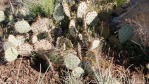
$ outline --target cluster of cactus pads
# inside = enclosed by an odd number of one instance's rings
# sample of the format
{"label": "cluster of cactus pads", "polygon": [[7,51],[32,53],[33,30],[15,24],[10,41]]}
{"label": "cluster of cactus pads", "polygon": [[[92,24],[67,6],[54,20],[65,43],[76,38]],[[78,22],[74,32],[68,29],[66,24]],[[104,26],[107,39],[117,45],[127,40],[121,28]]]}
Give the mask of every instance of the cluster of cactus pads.
{"label": "cluster of cactus pads", "polygon": [[[49,28],[51,23],[50,23],[48,18],[38,18],[36,22],[35,22],[30,25],[28,21],[24,20],[20,20],[14,23],[14,32],[18,33],[16,34],[18,35],[14,35],[12,34],[8,35],[8,39],[7,37],[6,39],[3,44],[4,44],[5,56],[6,61],[11,62],[13,62],[16,58],[17,60],[18,55],[23,56],[21,57],[31,56],[32,54],[32,52],[38,52],[40,50],[50,50],[52,47],[51,43],[46,38],[41,40],[38,40],[37,35],[44,32],[49,32],[47,31],[51,29]],[[31,30],[33,33],[34,34],[30,36],[29,33]],[[30,40],[31,37],[31,41],[27,41]]]}
{"label": "cluster of cactus pads", "polygon": [[[59,54],[55,54],[51,53],[47,54],[49,56],[47,56],[50,60],[51,61],[55,63],[64,64],[67,69],[72,71],[72,75],[76,78],[80,78],[85,72],[85,71],[89,74],[95,72],[94,67],[93,69],[96,59],[95,61],[96,55],[95,57],[94,50],[96,50],[100,46],[101,42],[101,40],[97,39],[92,42],[88,36],[87,28],[91,27],[95,27],[99,22],[98,14],[95,10],[91,10],[90,7],[89,3],[85,1],[81,1],[78,3],[74,0],[67,1],[63,0],[61,0],[55,7],[53,13],[53,17],[47,18],[41,18],[40,14],[39,16],[38,16],[36,21],[34,21],[30,22],[26,20],[21,18],[14,22],[13,26],[11,26],[12,30],[13,30],[14,34],[10,34],[5,38],[4,45],[5,57],[6,61],[11,62],[15,61],[18,57],[18,56],[25,57],[30,57],[34,54],[40,53],[40,51],[50,51],[48,52],[60,50]],[[63,36],[57,36],[56,38],[56,34],[52,34],[54,30],[55,30],[57,25],[55,25],[54,26],[54,22],[59,24],[58,25],[63,25],[63,20],[66,20],[65,19],[69,21],[68,24],[64,24],[64,25],[68,25],[68,33],[66,33],[75,39],[71,39],[66,37],[61,34]],[[80,57],[82,55],[81,52],[81,47],[84,46],[80,43],[86,44],[88,41],[91,42],[91,46],[89,48],[86,52],[85,56]],[[77,40],[81,41],[77,43],[82,45],[80,45],[80,51],[76,52],[75,49],[77,47],[73,46],[75,45]],[[6,19],[3,11],[0,11],[0,22]],[[71,11],[72,7],[73,6],[77,4],[78,6],[76,11],[75,13],[72,9]],[[80,24],[84,25],[83,26],[79,25],[79,23],[78,19],[80,19],[84,22]],[[63,63],[56,62],[57,58],[59,62],[59,60],[63,60]],[[39,38],[45,35],[46,35],[46,34],[48,35],[43,38]],[[85,34],[81,34],[81,32],[86,32]],[[42,52],[42,56],[46,53]],[[84,28],[80,29],[78,29],[82,27]],[[79,53],[80,56],[78,56],[78,53]],[[56,31],[56,33],[60,32]]]}

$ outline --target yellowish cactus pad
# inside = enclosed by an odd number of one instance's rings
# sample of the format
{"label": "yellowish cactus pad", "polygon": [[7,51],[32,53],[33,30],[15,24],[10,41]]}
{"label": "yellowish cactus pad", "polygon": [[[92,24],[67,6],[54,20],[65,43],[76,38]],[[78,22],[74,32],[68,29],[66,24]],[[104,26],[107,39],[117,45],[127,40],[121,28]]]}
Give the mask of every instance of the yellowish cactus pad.
{"label": "yellowish cactus pad", "polygon": [[5,15],[3,11],[0,11],[0,22],[3,22],[1,21],[5,20]]}
{"label": "yellowish cactus pad", "polygon": [[17,60],[18,52],[14,47],[9,47],[5,52],[5,59],[9,62],[11,62],[15,60],[16,58]]}

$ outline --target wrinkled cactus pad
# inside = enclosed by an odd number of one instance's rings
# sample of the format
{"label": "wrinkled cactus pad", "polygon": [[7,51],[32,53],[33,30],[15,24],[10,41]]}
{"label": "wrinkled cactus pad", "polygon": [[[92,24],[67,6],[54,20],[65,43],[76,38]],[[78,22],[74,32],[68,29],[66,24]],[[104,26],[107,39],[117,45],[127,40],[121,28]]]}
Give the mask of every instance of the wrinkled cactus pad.
{"label": "wrinkled cactus pad", "polygon": [[69,53],[65,55],[64,58],[64,64],[67,68],[72,70],[79,66],[81,62],[79,58],[75,55],[71,53]]}
{"label": "wrinkled cactus pad", "polygon": [[127,24],[123,25],[119,30],[118,33],[118,37],[120,41],[120,43],[123,43],[127,41],[128,40],[130,40],[133,34],[133,27],[131,25]]}

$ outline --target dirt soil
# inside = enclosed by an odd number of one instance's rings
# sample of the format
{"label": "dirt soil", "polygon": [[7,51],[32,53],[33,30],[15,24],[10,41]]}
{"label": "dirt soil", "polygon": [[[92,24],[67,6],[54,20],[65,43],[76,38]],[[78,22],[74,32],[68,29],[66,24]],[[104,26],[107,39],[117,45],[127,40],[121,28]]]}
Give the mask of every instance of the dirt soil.
{"label": "dirt soil", "polygon": [[37,83],[38,84],[40,81],[40,84],[49,84],[53,83],[52,84],[56,83],[56,79],[53,78],[55,78],[54,75],[56,76],[56,74],[51,72],[50,69],[48,72],[42,73],[41,73],[37,71],[33,68],[30,65],[31,61],[30,63],[30,60],[23,60],[19,59],[14,62],[14,63],[3,65],[0,66],[0,84],[17,84],[15,83],[22,84],[33,84]]}

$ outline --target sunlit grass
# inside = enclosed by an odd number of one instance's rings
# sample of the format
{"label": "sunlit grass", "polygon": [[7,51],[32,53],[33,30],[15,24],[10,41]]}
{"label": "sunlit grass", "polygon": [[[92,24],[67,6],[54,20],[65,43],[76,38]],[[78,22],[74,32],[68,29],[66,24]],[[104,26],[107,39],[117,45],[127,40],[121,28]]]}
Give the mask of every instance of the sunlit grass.
{"label": "sunlit grass", "polygon": [[38,15],[43,15],[49,17],[52,15],[55,5],[56,4],[58,0],[26,0],[25,5],[26,3],[26,5],[29,9],[30,10],[30,14],[35,17]]}

